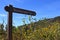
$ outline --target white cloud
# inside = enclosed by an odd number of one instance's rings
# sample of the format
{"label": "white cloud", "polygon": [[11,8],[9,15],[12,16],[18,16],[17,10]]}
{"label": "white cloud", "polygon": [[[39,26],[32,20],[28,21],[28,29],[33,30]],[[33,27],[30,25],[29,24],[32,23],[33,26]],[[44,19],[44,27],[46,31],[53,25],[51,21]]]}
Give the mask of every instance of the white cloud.
{"label": "white cloud", "polygon": [[4,14],[0,14],[1,17],[6,17],[8,15]]}
{"label": "white cloud", "polygon": [[21,17],[15,17],[19,19]]}
{"label": "white cloud", "polygon": [[25,17],[14,17],[18,19],[23,19]]}

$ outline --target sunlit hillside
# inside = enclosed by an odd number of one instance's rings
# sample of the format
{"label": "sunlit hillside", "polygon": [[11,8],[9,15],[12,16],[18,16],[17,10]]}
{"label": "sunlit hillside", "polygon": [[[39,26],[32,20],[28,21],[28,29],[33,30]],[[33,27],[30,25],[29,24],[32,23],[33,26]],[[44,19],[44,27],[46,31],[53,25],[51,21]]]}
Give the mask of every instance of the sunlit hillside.
{"label": "sunlit hillside", "polygon": [[[60,23],[59,19],[60,21],[60,16],[58,16],[58,17],[46,19],[46,18],[42,20],[40,20],[36,22],[33,22],[29,21],[32,23],[28,24],[24,24],[23,26],[14,27],[16,26],[11,27],[14,29],[12,29],[12,33],[13,37],[12,35],[13,40],[60,40]],[[0,24],[0,40],[7,40],[7,28],[6,26],[6,30],[4,30],[4,25],[2,24]],[[24,21],[23,20],[23,22],[24,22]]]}

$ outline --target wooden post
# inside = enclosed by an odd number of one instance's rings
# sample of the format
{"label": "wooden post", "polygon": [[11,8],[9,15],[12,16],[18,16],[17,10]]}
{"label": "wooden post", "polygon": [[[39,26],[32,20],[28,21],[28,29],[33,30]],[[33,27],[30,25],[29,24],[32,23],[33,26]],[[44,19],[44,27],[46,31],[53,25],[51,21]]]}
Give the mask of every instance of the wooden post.
{"label": "wooden post", "polygon": [[12,40],[12,12],[9,12],[8,15],[8,31],[7,29],[8,35],[7,33],[8,40]]}
{"label": "wooden post", "polygon": [[[5,7],[5,10],[8,11],[8,30],[7,30],[7,40],[12,40],[12,18],[13,18],[12,12],[13,13],[13,10],[12,10],[13,9],[12,6],[10,4],[9,7],[8,6]],[[7,8],[6,7],[7,7]],[[10,8],[9,8],[10,7]]]}

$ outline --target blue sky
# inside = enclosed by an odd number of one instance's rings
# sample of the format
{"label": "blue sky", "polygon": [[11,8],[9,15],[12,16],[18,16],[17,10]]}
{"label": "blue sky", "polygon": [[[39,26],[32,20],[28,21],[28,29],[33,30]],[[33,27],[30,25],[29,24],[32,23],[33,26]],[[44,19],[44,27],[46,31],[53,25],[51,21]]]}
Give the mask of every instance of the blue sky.
{"label": "blue sky", "polygon": [[[60,16],[60,0],[0,0],[0,23],[4,22],[1,20],[5,19],[4,20],[7,25],[8,11],[7,13],[4,9],[4,7],[10,4],[14,6],[14,7],[21,8],[29,10],[32,10],[36,12],[37,14],[37,15],[33,17],[36,18],[38,20],[42,18],[46,18],[44,17],[48,18],[52,18],[58,16]],[[28,16],[26,15],[21,14],[13,13],[13,25],[18,26],[18,25],[22,25],[23,24],[22,19],[22,18],[26,18],[24,19],[28,20]]]}

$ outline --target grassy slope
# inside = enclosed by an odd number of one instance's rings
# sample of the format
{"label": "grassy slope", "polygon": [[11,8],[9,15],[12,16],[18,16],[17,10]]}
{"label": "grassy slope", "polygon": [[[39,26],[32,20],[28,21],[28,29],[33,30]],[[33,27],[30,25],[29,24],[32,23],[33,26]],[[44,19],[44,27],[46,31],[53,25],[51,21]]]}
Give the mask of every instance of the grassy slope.
{"label": "grassy slope", "polygon": [[[13,40],[17,40],[15,39],[20,40],[60,40],[60,16],[57,17],[48,19],[40,20],[38,22],[32,23],[28,25],[23,25],[21,29],[21,26],[17,27],[18,28],[14,27],[13,26],[12,32],[13,30],[12,36],[13,34]],[[7,35],[6,36],[6,31],[5,33],[4,31],[5,35],[4,34],[0,34],[0,40],[4,40],[5,39]],[[1,32],[1,31],[0,30],[0,32]],[[3,33],[3,32],[2,31],[2,33]],[[1,37],[2,37],[2,38],[1,39]]]}

